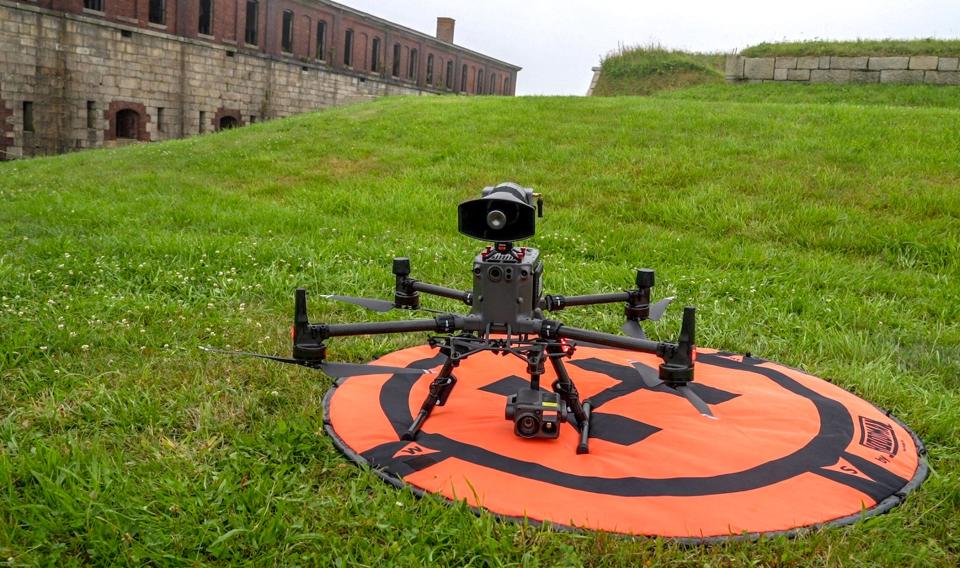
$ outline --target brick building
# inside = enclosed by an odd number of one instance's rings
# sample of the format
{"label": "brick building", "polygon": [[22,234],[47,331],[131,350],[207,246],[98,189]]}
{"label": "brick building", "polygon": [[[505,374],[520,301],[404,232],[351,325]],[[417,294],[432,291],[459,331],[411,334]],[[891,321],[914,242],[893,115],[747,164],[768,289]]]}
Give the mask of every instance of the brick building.
{"label": "brick building", "polygon": [[453,44],[454,20],[438,17],[436,38],[333,2],[317,0],[0,0],[0,160],[142,141],[172,139],[392,94],[514,94],[518,67]]}

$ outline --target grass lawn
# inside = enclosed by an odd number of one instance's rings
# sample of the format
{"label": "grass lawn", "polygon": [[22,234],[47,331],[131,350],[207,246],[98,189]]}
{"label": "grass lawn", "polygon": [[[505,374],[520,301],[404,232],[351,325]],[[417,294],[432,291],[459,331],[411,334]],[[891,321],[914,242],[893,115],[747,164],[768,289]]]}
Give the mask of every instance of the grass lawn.
{"label": "grass lawn", "polygon": [[[957,566],[960,554],[960,112],[949,108],[834,104],[743,103],[719,93],[696,100],[648,98],[394,98],[182,141],[0,164],[0,565],[159,564],[476,565],[818,565]],[[927,442],[932,474],[923,486],[890,514],[796,538],[698,547],[497,522],[493,517],[395,489],[344,459],[322,433],[321,399],[331,379],[308,370],[202,354],[201,344],[287,354],[294,290],[390,297],[392,256],[409,255],[417,278],[466,288],[470,257],[481,244],[456,234],[456,204],[500,180],[514,180],[544,192],[547,213],[531,245],[541,247],[547,263],[546,291],[566,294],[621,290],[630,285],[636,266],[658,269],[657,294],[698,306],[699,344],[754,354],[825,376],[899,416]],[[331,340],[331,359],[362,362],[423,338],[422,336]],[[611,307],[564,311],[566,323],[616,332],[623,313]],[[358,308],[313,300],[313,320],[341,322],[372,317]],[[672,340],[679,326],[679,308],[651,329],[654,337]],[[424,306],[456,308],[440,299]]]}
{"label": "grass lawn", "polygon": [[697,100],[708,102],[774,103],[781,104],[835,104],[922,107],[939,107],[947,109],[960,109],[960,89],[948,86],[927,85],[849,84],[819,84],[778,82],[762,84],[739,83],[735,84],[704,84],[653,93],[657,98]]}

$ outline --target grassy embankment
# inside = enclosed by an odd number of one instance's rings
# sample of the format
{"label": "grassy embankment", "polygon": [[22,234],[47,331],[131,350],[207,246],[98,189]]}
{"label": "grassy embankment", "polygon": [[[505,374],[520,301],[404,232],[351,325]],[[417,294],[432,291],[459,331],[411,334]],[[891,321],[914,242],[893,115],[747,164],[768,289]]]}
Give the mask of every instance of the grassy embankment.
{"label": "grassy embankment", "polygon": [[657,46],[621,48],[605,57],[601,64],[601,76],[593,92],[594,96],[637,95],[647,95],[660,91],[676,89],[694,85],[720,83],[724,81],[723,71],[725,58],[725,54],[704,54],[665,49]]}
{"label": "grassy embankment", "polygon": [[[366,565],[591,565],[696,564],[956,566],[960,553],[960,272],[960,112],[946,109],[804,104],[791,105],[624,98],[447,98],[392,99],[181,141],[0,165],[0,564],[360,563]],[[381,297],[391,289],[390,257],[409,254],[418,278],[466,287],[469,257],[480,244],[455,234],[455,204],[504,178],[535,186],[547,196],[546,217],[532,243],[545,251],[548,291],[571,294],[628,287],[634,266],[658,269],[658,292],[697,306],[701,345],[755,353],[826,377],[895,412],[921,435],[930,449],[931,478],[897,510],[852,526],[789,539],[686,548],[663,541],[565,533],[508,523],[393,488],[346,461],[321,432],[321,398],[331,380],[311,371],[202,354],[197,347],[206,344],[286,354],[293,288]],[[331,356],[357,362],[422,340],[417,336],[332,341]],[[616,308],[563,312],[566,322],[615,332],[622,316]],[[339,322],[372,316],[350,306],[313,301],[315,320]],[[679,309],[651,330],[660,339],[675,336]]]}
{"label": "grassy embankment", "polygon": [[[620,48],[603,59],[601,77],[594,91],[595,96],[649,95],[706,100],[737,100],[745,102],[848,102],[854,104],[888,104],[904,106],[939,106],[957,108],[960,89],[940,86],[918,85],[909,87],[882,85],[828,85],[790,84],[768,85],[742,84],[732,88],[724,85],[724,64],[726,53],[694,53],[655,47]],[[815,41],[763,43],[743,49],[739,55],[754,57],[831,55],[838,56],[890,56],[923,55],[960,56],[960,40],[937,40],[933,39],[901,40],[881,40],[833,41]]]}

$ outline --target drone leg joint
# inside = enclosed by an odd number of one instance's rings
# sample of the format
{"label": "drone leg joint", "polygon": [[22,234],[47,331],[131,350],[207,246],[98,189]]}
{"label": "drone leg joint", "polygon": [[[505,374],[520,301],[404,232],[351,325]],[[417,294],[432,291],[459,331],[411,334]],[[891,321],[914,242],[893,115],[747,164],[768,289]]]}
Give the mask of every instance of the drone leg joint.
{"label": "drone leg joint", "polygon": [[415,440],[423,424],[429,416],[435,406],[444,406],[458,380],[452,375],[453,368],[459,363],[448,357],[437,377],[431,383],[428,394],[412,424],[401,436],[401,440],[410,441]]}

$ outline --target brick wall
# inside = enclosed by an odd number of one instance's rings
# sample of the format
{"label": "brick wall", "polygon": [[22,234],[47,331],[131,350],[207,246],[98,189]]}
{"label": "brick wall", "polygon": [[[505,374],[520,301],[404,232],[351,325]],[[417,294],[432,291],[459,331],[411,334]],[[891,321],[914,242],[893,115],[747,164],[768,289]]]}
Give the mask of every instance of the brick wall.
{"label": "brick wall", "polygon": [[[45,9],[44,4],[58,8],[82,6],[82,0],[39,0],[35,3],[0,0],[0,149],[8,159],[126,143],[116,139],[116,114],[126,108],[135,110],[141,120],[137,140],[165,140],[198,134],[203,112],[204,132],[214,131],[227,113],[242,124],[397,94],[411,95],[448,92],[442,87],[425,85],[426,52],[422,44],[358,17],[348,17],[316,9],[307,21],[303,5],[287,0],[270,1],[270,15],[261,0],[257,50],[244,45],[245,0],[240,0],[232,12],[214,3],[214,40],[188,37],[188,30],[196,28],[196,17],[184,7],[196,6],[197,0],[168,1],[166,22],[162,25],[147,25],[149,0],[104,0],[105,14],[58,12]],[[354,69],[340,68],[345,22],[372,43],[373,36],[381,39],[381,72],[373,73],[370,68],[371,51],[361,49],[356,35]],[[272,55],[270,45],[280,49],[280,20],[284,6],[295,6],[300,12],[294,23],[294,55]],[[454,89],[459,88],[459,61],[467,61],[474,69],[468,77],[473,82],[477,66],[516,76],[515,69],[438,48],[430,48],[455,62]],[[398,42],[408,49],[401,53],[408,58],[411,47],[420,51],[417,83],[406,79],[408,59],[401,61],[401,79],[392,79],[392,44]],[[316,52],[316,15],[328,18],[326,60],[320,62]],[[33,103],[34,131],[24,131],[23,101]],[[183,34],[168,33],[179,27]],[[265,32],[276,24],[276,33]]]}
{"label": "brick wall", "polygon": [[816,56],[749,58],[738,56],[728,56],[726,63],[726,77],[729,82],[768,82],[783,81],[813,83],[895,83],[900,84],[919,83],[949,85],[960,85],[960,58],[931,56],[885,56],[881,57],[867,56],[850,57],[842,56]]}
{"label": "brick wall", "polygon": [[[488,76],[492,73],[510,78],[510,91],[498,94],[513,95],[519,68],[360,12],[321,0],[258,0],[258,40],[255,46],[245,44],[246,14],[247,0],[212,0],[212,29],[209,35],[199,35],[198,28],[201,0],[165,0],[165,22],[161,25],[149,23],[149,0],[103,0],[104,11],[100,13],[83,9],[83,0],[23,0],[34,5],[138,27],[167,32],[191,39],[201,39],[239,48],[254,48],[267,54],[302,61],[323,60],[336,69],[366,73],[371,72],[372,42],[376,36],[381,40],[382,71],[375,75],[391,81],[393,44],[399,42],[403,46],[400,83],[413,83],[424,89],[430,89],[424,79],[426,52],[432,52],[446,60],[468,58]],[[286,53],[281,46],[282,20],[285,10],[294,14],[294,38],[292,51]],[[316,52],[316,23],[321,20],[327,23],[327,54],[320,58]],[[347,29],[354,30],[354,64],[348,69],[343,62],[343,50]],[[420,55],[416,82],[408,79],[409,53],[416,48]]]}

